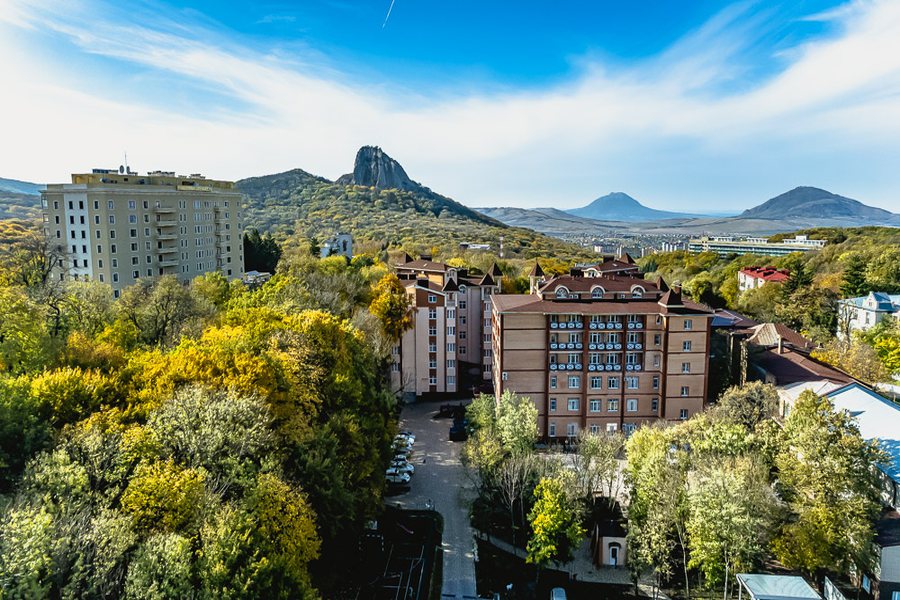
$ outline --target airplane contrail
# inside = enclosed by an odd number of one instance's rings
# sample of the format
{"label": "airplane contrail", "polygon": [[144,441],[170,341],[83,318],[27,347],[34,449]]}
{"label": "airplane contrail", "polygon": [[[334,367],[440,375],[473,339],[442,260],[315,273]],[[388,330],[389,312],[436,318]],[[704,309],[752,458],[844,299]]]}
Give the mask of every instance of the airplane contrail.
{"label": "airplane contrail", "polygon": [[396,0],[391,0],[391,2],[384,21],[382,27],[382,29],[384,29],[387,23],[392,11],[395,1]]}

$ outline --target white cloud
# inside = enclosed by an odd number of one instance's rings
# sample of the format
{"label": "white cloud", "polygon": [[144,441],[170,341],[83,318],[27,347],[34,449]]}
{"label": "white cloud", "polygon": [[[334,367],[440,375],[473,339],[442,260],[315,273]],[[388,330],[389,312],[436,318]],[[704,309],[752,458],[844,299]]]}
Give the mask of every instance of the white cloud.
{"label": "white cloud", "polygon": [[[117,161],[124,148],[141,168],[169,168],[235,178],[299,167],[332,177],[349,170],[357,146],[378,143],[404,164],[411,176],[470,205],[503,204],[571,206],[613,189],[624,189],[655,205],[722,208],[723,190],[740,206],[756,203],[790,185],[835,183],[841,192],[900,211],[900,199],[890,194],[900,183],[888,157],[900,153],[900,3],[867,1],[824,16],[842,27],[839,35],[794,48],[785,70],[770,79],[736,92],[722,92],[719,85],[742,74],[737,60],[763,17],[749,17],[741,4],[730,8],[651,62],[611,72],[601,64],[588,65],[577,79],[544,90],[452,93],[451,83],[439,90],[414,90],[391,84],[376,86],[353,83],[307,56],[286,57],[276,48],[260,51],[201,22],[182,22],[153,13],[134,18],[86,3],[66,4],[11,1],[0,13],[0,52],[23,60],[0,62],[0,80],[9,83],[0,99],[0,129],[11,143],[0,146],[3,176],[46,181],[63,179],[68,172]],[[152,101],[110,82],[100,69],[75,78],[66,72],[66,56],[53,62],[27,51],[45,28],[100,65],[109,58],[142,72],[161,72],[169,77],[165,88],[154,88]],[[187,115],[176,112],[178,106],[205,101],[194,86],[222,93],[234,103],[197,105]],[[179,104],[158,101],[165,94],[188,97]],[[834,165],[845,172],[835,180]]]}

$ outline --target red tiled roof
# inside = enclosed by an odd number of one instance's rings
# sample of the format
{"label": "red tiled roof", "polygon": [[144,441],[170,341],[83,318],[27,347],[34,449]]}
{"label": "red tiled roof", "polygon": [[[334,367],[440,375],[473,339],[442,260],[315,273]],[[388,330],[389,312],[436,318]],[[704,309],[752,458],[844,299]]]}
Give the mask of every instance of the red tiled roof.
{"label": "red tiled roof", "polygon": [[749,267],[741,269],[741,273],[748,276],[759,279],[762,279],[768,282],[784,282],[788,280],[790,276],[790,272],[785,269],[777,269],[774,267],[768,266],[770,267]]}

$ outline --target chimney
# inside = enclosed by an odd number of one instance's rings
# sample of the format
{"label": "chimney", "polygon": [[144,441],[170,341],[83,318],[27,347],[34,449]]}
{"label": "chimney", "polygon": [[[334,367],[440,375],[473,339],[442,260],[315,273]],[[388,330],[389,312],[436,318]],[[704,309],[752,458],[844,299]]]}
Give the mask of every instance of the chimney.
{"label": "chimney", "polygon": [[784,341],[783,339],[780,335],[778,338],[778,353],[779,355],[784,353]]}

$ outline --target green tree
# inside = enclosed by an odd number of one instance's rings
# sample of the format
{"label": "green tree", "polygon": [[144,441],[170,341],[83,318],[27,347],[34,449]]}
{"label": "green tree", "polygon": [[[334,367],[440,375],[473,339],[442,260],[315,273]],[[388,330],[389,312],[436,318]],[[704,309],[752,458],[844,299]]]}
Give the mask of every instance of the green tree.
{"label": "green tree", "polygon": [[865,572],[873,567],[872,544],[874,533],[873,524],[880,511],[879,480],[873,466],[886,458],[875,442],[863,440],[851,415],[843,411],[835,411],[829,400],[806,390],[797,400],[784,423],[784,440],[775,462],[792,517],[783,526],[773,542],[773,548],[778,559],[789,568],[802,570],[810,574],[818,574],[824,571],[843,573],[851,569]]}
{"label": "green tree", "polygon": [[840,289],[841,293],[844,298],[858,297],[867,294],[870,290],[866,280],[866,260],[858,253],[851,253],[845,261],[843,275],[843,282]]}
{"label": "green tree", "polygon": [[538,438],[537,409],[530,397],[519,396],[509,390],[505,390],[499,400],[497,411],[496,429],[504,450],[511,455],[518,455],[527,454],[533,451],[534,444]]}
{"label": "green tree", "polygon": [[134,328],[139,334],[142,341],[150,345],[165,344],[173,342],[177,337],[181,329],[190,318],[195,315],[196,305],[194,299],[188,290],[173,276],[165,276],[157,280],[142,280],[124,290],[117,304],[119,318]]}
{"label": "green tree", "polygon": [[777,390],[773,385],[760,382],[750,382],[742,386],[734,386],[725,391],[719,398],[715,406],[715,414],[729,421],[745,426],[748,431],[752,431],[762,422],[775,416],[778,409],[779,401]]}
{"label": "green tree", "polygon": [[543,477],[534,490],[535,503],[528,515],[532,530],[532,535],[527,545],[527,562],[535,564],[540,567],[545,566],[552,560],[566,562],[571,559],[572,548],[579,544],[584,534],[575,503],[566,492],[569,485],[558,478]]}
{"label": "green tree", "polygon": [[686,524],[690,542],[690,566],[698,569],[703,573],[706,586],[712,588],[724,585],[724,598],[730,597],[729,585],[734,574],[742,571],[746,572],[756,568],[765,554],[778,504],[769,482],[767,469],[761,463],[748,458],[738,458],[725,461],[707,461],[688,478],[688,492],[689,516]]}
{"label": "green tree", "polygon": [[164,532],[152,535],[138,548],[128,568],[124,589],[124,598],[139,600],[162,600],[170,598],[186,598],[194,595],[192,575],[192,558],[191,541],[182,535]]}
{"label": "green tree", "polygon": [[373,288],[372,293],[373,297],[369,307],[370,312],[379,319],[386,335],[393,341],[399,341],[402,336],[413,324],[412,304],[409,296],[398,278],[395,274],[390,273],[383,276]]}
{"label": "green tree", "polygon": [[246,271],[257,270],[255,271],[274,273],[278,264],[282,251],[280,247],[269,232],[264,236],[259,233],[259,230],[254,228],[246,232],[243,238],[245,262]]}

